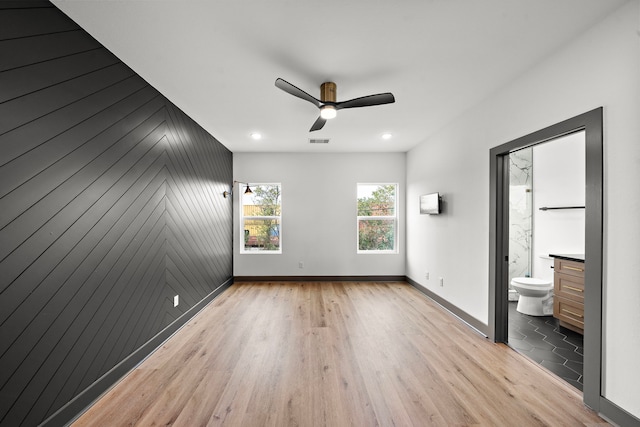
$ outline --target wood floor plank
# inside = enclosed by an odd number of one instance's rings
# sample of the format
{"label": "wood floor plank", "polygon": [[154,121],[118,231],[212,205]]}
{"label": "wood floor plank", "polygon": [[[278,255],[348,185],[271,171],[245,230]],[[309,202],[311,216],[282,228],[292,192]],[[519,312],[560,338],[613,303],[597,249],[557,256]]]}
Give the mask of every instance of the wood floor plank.
{"label": "wood floor plank", "polygon": [[599,426],[608,424],[583,405],[579,391],[504,345],[490,342],[406,283],[344,282],[237,283],[219,296],[74,422],[73,427],[116,425],[233,426],[451,426],[539,426],[544,425]]}

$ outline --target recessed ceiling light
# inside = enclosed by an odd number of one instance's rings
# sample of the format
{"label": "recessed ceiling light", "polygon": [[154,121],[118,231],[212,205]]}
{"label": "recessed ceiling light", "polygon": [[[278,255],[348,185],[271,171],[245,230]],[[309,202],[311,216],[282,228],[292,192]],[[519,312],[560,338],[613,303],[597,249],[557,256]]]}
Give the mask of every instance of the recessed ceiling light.
{"label": "recessed ceiling light", "polygon": [[382,139],[387,140],[391,139],[393,135],[390,133],[385,133],[383,134],[382,135]]}
{"label": "recessed ceiling light", "polygon": [[254,132],[250,134],[250,137],[255,140],[259,140],[263,137],[262,136],[261,134],[257,132]]}

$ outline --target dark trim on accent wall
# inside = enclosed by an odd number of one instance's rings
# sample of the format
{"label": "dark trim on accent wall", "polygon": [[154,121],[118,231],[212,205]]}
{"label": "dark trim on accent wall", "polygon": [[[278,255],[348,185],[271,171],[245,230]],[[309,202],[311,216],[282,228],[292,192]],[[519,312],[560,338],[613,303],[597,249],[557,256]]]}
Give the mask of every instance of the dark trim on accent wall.
{"label": "dark trim on accent wall", "polygon": [[309,282],[347,281],[376,282],[388,282],[407,281],[406,276],[400,275],[386,275],[382,276],[236,276],[234,279],[236,283],[241,282],[284,282],[288,281]]}
{"label": "dark trim on accent wall", "polygon": [[436,294],[421,285],[417,282],[406,276],[406,281],[412,286],[427,297],[431,299],[474,329],[484,336],[488,338],[488,326],[470,315]]}
{"label": "dark trim on accent wall", "polygon": [[[0,111],[0,300],[0,425],[38,425],[51,418],[49,425],[62,425],[118,379],[173,332],[214,293],[233,281],[233,210],[228,201],[219,196],[233,179],[233,157],[228,149],[49,1],[0,2],[0,22],[2,44]],[[172,300],[178,294],[180,303],[175,307]]]}
{"label": "dark trim on accent wall", "polygon": [[41,426],[50,426],[69,425],[78,418],[98,399],[114,386],[133,369],[150,355],[166,341],[173,336],[176,332],[219,295],[234,283],[234,278],[229,278],[208,295],[135,351],[72,400],[43,422]]}

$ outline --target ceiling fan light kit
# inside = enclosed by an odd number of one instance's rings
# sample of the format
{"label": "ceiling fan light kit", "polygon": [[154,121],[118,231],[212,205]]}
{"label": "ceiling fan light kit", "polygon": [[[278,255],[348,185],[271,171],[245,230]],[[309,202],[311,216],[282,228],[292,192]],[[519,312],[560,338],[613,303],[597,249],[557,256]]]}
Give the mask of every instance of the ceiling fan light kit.
{"label": "ceiling fan light kit", "polygon": [[396,102],[392,93],[384,93],[355,98],[347,101],[339,102],[336,101],[337,85],[333,82],[326,82],[321,84],[320,91],[320,99],[318,99],[288,82],[278,77],[275,82],[275,86],[284,91],[290,94],[313,104],[320,109],[320,115],[311,127],[310,132],[322,129],[327,120],[336,117],[338,109],[353,108],[371,106],[387,104]]}
{"label": "ceiling fan light kit", "polygon": [[324,105],[320,110],[320,116],[324,119],[326,120],[331,119],[336,117],[337,113],[337,112],[334,106],[330,105]]}

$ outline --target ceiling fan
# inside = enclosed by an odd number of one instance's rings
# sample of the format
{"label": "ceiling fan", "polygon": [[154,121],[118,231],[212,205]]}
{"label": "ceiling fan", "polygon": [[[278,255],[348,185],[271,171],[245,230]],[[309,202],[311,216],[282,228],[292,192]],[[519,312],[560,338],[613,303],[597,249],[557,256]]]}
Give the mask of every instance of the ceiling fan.
{"label": "ceiling fan", "polygon": [[279,78],[275,82],[275,86],[292,95],[310,102],[320,109],[320,115],[311,127],[310,132],[322,129],[327,120],[335,117],[339,109],[351,108],[371,106],[386,104],[396,102],[392,93],[383,93],[356,98],[346,101],[336,102],[336,84],[332,82],[326,82],[321,84],[320,91],[321,95],[319,100],[283,79]]}

